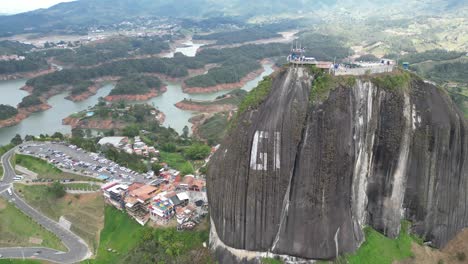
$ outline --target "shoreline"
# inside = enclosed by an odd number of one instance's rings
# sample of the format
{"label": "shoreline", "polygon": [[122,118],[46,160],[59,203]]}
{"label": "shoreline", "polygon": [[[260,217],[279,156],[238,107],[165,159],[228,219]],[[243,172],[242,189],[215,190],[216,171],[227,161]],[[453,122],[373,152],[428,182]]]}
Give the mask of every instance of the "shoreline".
{"label": "shoreline", "polygon": [[5,81],[21,79],[29,79],[37,77],[43,75],[49,74],[54,72],[58,70],[54,68],[48,68],[50,69],[36,71],[28,72],[16,73],[10,74],[6,74],[0,75],[0,81]]}
{"label": "shoreline", "polygon": [[229,111],[233,111],[237,110],[238,106],[231,104],[225,104],[221,103],[217,104],[216,101],[207,101],[208,105],[202,105],[195,101],[184,100],[175,104],[176,107],[182,110],[188,111],[192,111],[204,113],[213,113]]}
{"label": "shoreline", "polygon": [[[108,119],[97,119],[93,120],[75,117],[68,116],[62,120],[62,124],[71,126],[72,128],[87,129],[103,130],[122,129],[129,124],[119,121],[118,120],[114,121],[112,118]],[[154,118],[161,124],[165,122],[166,117],[163,112],[159,111],[158,115]]]}
{"label": "shoreline", "polygon": [[0,128],[8,127],[13,126],[20,124],[23,120],[27,118],[34,113],[46,111],[52,107],[46,103],[42,103],[42,104],[32,106],[24,108],[18,108],[18,114],[10,118],[4,120],[0,120]]}
{"label": "shoreline", "polygon": [[128,101],[146,101],[152,98],[159,96],[167,91],[167,86],[162,86],[159,90],[155,89],[151,89],[148,93],[142,94],[128,95],[109,95],[105,97],[104,98],[105,101],[109,102]]}
{"label": "shoreline", "polygon": [[189,87],[184,83],[183,82],[181,86],[184,93],[192,94],[205,93],[211,93],[228,90],[232,90],[240,88],[246,85],[246,83],[253,80],[262,74],[265,70],[262,64],[262,67],[248,74],[242,78],[239,82],[233,83],[217,84],[219,85],[204,87]]}

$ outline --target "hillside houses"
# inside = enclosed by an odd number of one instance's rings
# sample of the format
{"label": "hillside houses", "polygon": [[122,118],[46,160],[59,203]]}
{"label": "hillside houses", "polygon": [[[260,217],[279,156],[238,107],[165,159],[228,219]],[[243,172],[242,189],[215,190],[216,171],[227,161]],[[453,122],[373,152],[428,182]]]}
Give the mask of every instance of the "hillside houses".
{"label": "hillside houses", "polygon": [[132,182],[134,183],[119,182],[115,181],[103,185],[101,189],[106,202],[120,210],[126,211],[132,218],[140,224],[144,225],[150,220],[158,225],[166,225],[172,221],[177,224],[179,229],[192,229],[196,224],[198,219],[207,213],[206,183],[204,179],[198,178],[192,175],[188,175],[182,178],[179,171],[167,169],[160,172],[156,179],[148,183]]}
{"label": "hillside houses", "polygon": [[104,146],[108,145],[116,148],[120,150],[124,151],[129,154],[134,154],[146,157],[151,156],[149,155],[158,156],[159,154],[159,150],[156,150],[153,146],[149,146],[141,140],[140,136],[136,136],[132,140],[127,137],[103,137],[98,143],[99,145]]}

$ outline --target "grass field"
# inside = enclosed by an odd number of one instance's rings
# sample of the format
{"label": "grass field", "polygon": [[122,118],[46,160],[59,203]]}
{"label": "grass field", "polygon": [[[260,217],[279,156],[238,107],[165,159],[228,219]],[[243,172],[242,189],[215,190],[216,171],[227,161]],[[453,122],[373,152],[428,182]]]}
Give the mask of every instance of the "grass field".
{"label": "grass field", "polygon": [[97,179],[90,177],[83,176],[75,174],[64,172],[58,168],[42,159],[27,155],[16,154],[14,160],[15,164],[22,166],[32,171],[37,173],[39,179],[50,179],[57,180],[68,179],[72,179],[76,181],[98,181]]}
{"label": "grass field", "polygon": [[45,176],[50,175],[58,175],[62,173],[62,171],[56,167],[38,158],[26,155],[18,154],[16,154],[14,158],[15,162],[15,164],[22,166],[41,175]]}
{"label": "grass field", "polygon": [[160,154],[161,158],[161,162],[165,162],[166,163],[171,167],[180,171],[181,171],[181,173],[185,175],[194,173],[194,168],[192,164],[185,159],[182,155],[183,154],[177,153],[161,152]]}
{"label": "grass field", "polygon": [[99,239],[99,233],[104,224],[104,202],[101,193],[83,194],[68,194],[61,198],[56,198],[52,193],[48,192],[47,185],[30,185],[16,184],[15,188],[26,201],[32,206],[45,214],[54,220],[58,220],[62,216],[72,223],[71,230],[84,239],[88,244],[92,250],[97,248]]}
{"label": "grass field", "polygon": [[372,264],[376,263],[383,264],[390,264],[398,260],[402,260],[413,256],[411,249],[412,242],[422,243],[419,239],[409,234],[408,230],[410,223],[406,222],[402,222],[402,226],[400,234],[396,239],[391,239],[369,227],[365,227],[366,240],[356,253],[347,257],[348,263],[351,264]]}
{"label": "grass field", "polygon": [[[122,257],[124,255],[137,246],[141,240],[143,227],[129,217],[126,213],[109,206],[105,206],[105,223],[104,228],[101,232],[99,245],[96,259],[82,262],[85,264],[92,263],[97,264],[117,263]],[[116,251],[116,254],[107,250],[111,249]]]}
{"label": "grass field", "polygon": [[66,250],[66,249],[59,239],[52,233],[45,229],[15,207],[7,202],[6,200],[0,199],[0,247],[34,246],[41,246],[48,247],[60,250]]}

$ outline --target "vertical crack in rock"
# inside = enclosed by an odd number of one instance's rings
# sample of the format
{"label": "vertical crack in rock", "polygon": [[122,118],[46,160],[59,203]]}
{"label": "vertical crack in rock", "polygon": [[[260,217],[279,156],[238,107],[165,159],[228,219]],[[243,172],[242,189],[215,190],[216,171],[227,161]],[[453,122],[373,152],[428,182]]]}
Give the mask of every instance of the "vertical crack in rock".
{"label": "vertical crack in rock", "polygon": [[285,226],[285,222],[288,215],[289,205],[291,197],[291,187],[293,183],[295,171],[297,167],[297,163],[299,160],[299,156],[301,152],[300,149],[302,149],[304,145],[304,141],[306,141],[308,134],[308,128],[307,123],[309,110],[307,112],[302,125],[303,126],[301,134],[302,135],[298,145],[298,149],[294,161],[294,165],[291,170],[290,174],[289,183],[286,192],[284,196],[281,214],[279,227],[273,243],[271,247],[271,252],[274,252],[278,244],[281,234],[284,230]]}
{"label": "vertical crack in rock", "polygon": [[403,117],[403,121],[402,136],[400,144],[397,164],[393,174],[391,195],[384,200],[384,222],[386,233],[390,237],[394,238],[398,236],[400,229],[400,223],[403,216],[403,207],[402,207],[405,194],[406,182],[406,171],[409,154],[409,149],[411,144],[412,128],[413,124],[412,123],[411,107],[409,95],[404,94]]}

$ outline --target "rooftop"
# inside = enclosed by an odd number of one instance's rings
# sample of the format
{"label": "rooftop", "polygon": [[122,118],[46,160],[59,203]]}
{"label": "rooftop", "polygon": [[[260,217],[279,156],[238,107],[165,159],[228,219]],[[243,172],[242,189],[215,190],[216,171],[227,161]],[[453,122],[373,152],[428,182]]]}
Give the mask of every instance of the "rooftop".
{"label": "rooftop", "polygon": [[122,144],[123,141],[127,140],[127,137],[103,137],[103,138],[99,140],[98,144],[101,145],[105,145],[109,144],[114,146],[117,147]]}
{"label": "rooftop", "polygon": [[152,193],[153,194],[159,189],[150,185],[144,185],[128,193],[131,195],[143,201],[145,201],[153,197]]}

